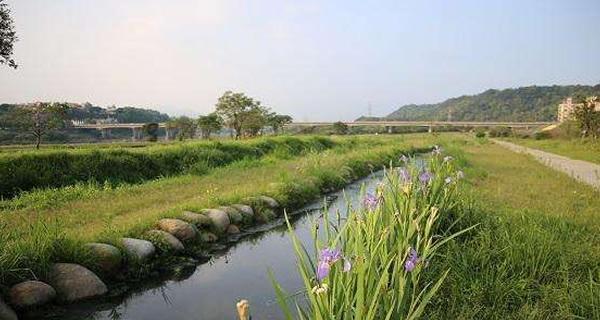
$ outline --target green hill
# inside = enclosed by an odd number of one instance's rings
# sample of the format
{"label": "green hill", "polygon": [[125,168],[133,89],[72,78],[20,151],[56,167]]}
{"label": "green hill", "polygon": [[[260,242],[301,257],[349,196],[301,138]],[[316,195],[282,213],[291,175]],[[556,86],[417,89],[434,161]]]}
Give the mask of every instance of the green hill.
{"label": "green hill", "polygon": [[585,96],[594,95],[600,96],[600,84],[593,86],[574,85],[564,86],[533,86],[499,90],[491,89],[477,95],[456,97],[437,104],[404,105],[382,119],[389,120],[447,120],[450,113],[452,120],[459,121],[551,121],[556,120],[558,104],[567,97],[581,95]]}

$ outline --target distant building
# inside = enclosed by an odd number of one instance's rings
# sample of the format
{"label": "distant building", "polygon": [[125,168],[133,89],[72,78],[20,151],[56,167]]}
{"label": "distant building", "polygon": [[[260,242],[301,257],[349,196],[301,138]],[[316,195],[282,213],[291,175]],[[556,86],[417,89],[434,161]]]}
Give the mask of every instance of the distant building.
{"label": "distant building", "polygon": [[[558,121],[561,122],[572,119],[576,108],[583,105],[582,103],[573,103],[572,97],[567,97],[558,107]],[[589,97],[588,99],[592,100],[596,100],[594,107],[595,111],[600,111],[600,102],[596,98],[598,97]]]}

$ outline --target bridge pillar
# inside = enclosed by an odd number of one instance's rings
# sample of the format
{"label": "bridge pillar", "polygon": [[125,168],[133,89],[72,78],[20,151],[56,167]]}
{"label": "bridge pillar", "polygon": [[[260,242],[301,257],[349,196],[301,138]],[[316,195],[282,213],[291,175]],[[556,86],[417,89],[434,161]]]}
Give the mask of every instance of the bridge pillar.
{"label": "bridge pillar", "polygon": [[172,130],[169,128],[165,127],[165,140],[168,141],[172,138]]}
{"label": "bridge pillar", "polygon": [[428,128],[428,132],[431,133],[433,133],[433,126],[429,126]]}
{"label": "bridge pillar", "polygon": [[393,128],[392,126],[388,126],[387,128],[387,132],[388,134],[392,134],[393,132]]}
{"label": "bridge pillar", "polygon": [[107,139],[111,137],[111,132],[110,128],[102,128],[100,129],[101,133],[101,137],[104,139]]}
{"label": "bridge pillar", "polygon": [[142,128],[136,127],[132,127],[132,141],[135,141],[139,139],[142,139],[143,135],[143,133]]}

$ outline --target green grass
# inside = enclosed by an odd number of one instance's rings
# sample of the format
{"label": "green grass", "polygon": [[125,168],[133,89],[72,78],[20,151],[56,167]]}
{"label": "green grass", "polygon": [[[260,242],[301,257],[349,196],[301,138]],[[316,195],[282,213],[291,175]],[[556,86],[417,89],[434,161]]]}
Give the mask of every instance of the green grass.
{"label": "green grass", "polygon": [[183,210],[198,210],[241,201],[248,196],[263,194],[271,195],[286,207],[292,207],[314,199],[322,191],[341,187],[353,179],[380,168],[401,151],[408,151],[416,147],[424,147],[430,144],[429,138],[416,136],[407,141],[397,137],[380,137],[344,138],[332,149],[304,154],[276,151],[260,159],[245,159],[223,167],[216,168],[203,175],[185,175],[163,178],[135,185],[124,185],[114,188],[95,185],[83,185],[70,191],[65,188],[50,190],[41,190],[25,196],[29,201],[17,198],[10,204],[5,203],[0,226],[0,283],[7,283],[30,275],[22,269],[30,268],[37,274],[43,274],[49,263],[58,261],[67,262],[72,261],[86,264],[85,256],[81,254],[81,244],[90,241],[104,241],[115,244],[117,238],[126,235],[137,236],[154,225],[160,217],[178,217]]}
{"label": "green grass", "polygon": [[[29,190],[51,187],[60,187],[90,182],[103,183],[107,181],[114,184],[123,183],[137,183],[160,177],[176,175],[184,173],[203,174],[216,167],[220,167],[244,159],[256,159],[273,152],[282,151],[294,156],[309,150],[323,150],[337,145],[334,139],[322,137],[283,137],[265,138],[242,141],[206,141],[145,147],[136,149],[124,148],[63,150],[49,150],[17,153],[0,156],[0,192],[0,197],[10,198]],[[352,139],[347,139],[342,143],[352,143]]]}
{"label": "green grass", "polygon": [[597,191],[543,165],[525,155],[513,153],[491,143],[469,139],[454,139],[445,143],[468,165],[467,176],[470,183],[463,204],[463,210],[455,227],[460,228],[478,223],[478,227],[466,237],[450,242],[444,254],[443,264],[433,265],[430,271],[433,277],[451,267],[451,271],[441,291],[434,300],[426,318],[431,319],[600,319],[600,197]]}
{"label": "green grass", "polygon": [[508,141],[528,147],[545,151],[568,157],[574,159],[588,161],[593,163],[600,164],[600,141],[593,141],[588,139],[584,140],[580,139],[544,139],[540,140],[526,139],[518,139],[507,139]]}

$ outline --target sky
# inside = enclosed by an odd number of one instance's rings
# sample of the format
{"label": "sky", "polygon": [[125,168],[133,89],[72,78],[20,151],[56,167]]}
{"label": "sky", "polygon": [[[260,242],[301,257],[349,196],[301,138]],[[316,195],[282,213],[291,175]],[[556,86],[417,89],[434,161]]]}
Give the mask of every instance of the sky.
{"label": "sky", "polygon": [[0,102],[11,103],[46,101],[90,102],[102,106],[132,106],[156,109],[173,116],[182,115],[195,116],[213,111],[217,98],[227,90],[243,92],[279,113],[290,114],[298,121],[325,121],[352,120],[371,111],[373,115],[386,115],[402,105],[413,103],[433,103],[464,94],[476,94],[490,88],[498,89],[532,85],[600,84],[600,0],[536,0],[436,1],[266,0],[196,0],[5,0],[12,10],[19,39],[13,55],[20,67],[15,70],[0,65]]}

